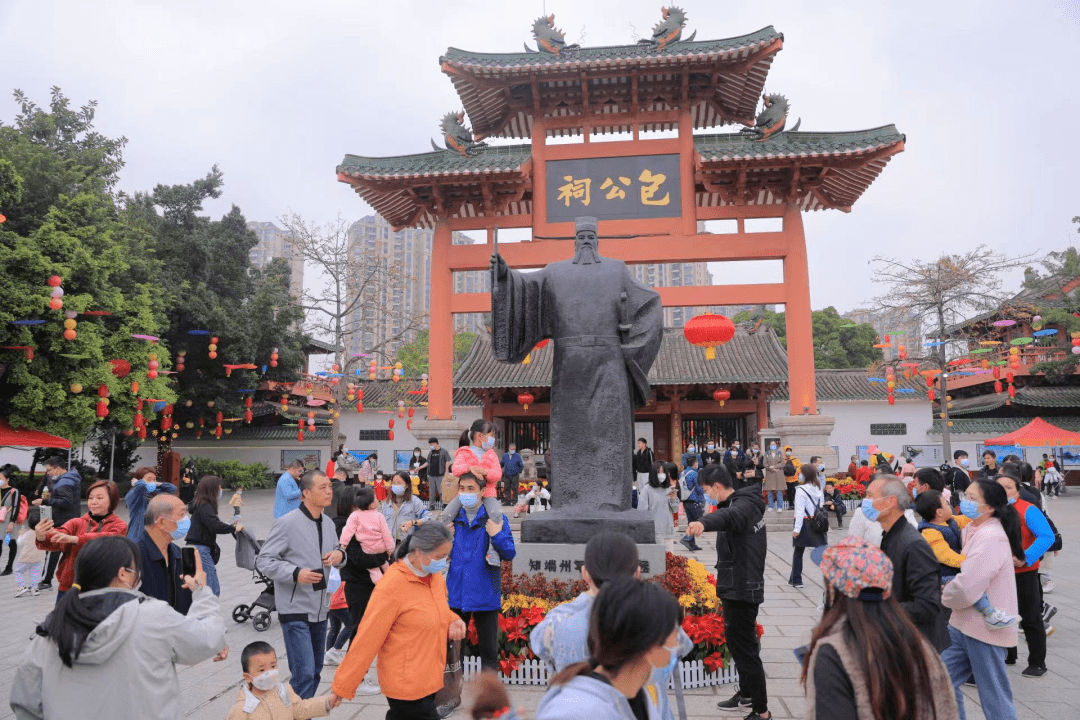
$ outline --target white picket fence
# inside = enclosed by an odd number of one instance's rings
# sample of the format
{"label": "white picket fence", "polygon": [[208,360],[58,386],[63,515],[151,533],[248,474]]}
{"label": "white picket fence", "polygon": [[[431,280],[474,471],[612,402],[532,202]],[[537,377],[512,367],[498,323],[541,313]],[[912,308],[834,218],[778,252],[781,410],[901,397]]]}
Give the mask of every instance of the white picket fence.
{"label": "white picket fence", "polygon": [[[678,664],[682,677],[683,688],[697,688],[738,682],[738,675],[732,661],[725,668],[715,673],[708,672],[700,660],[684,661]],[[536,685],[545,686],[549,684],[550,667],[540,659],[525,660],[510,676],[501,676],[504,683],[511,685]],[[464,677],[467,681],[480,672],[480,658],[476,656],[467,656],[463,663]],[[669,680],[669,688],[673,688],[673,683]]]}

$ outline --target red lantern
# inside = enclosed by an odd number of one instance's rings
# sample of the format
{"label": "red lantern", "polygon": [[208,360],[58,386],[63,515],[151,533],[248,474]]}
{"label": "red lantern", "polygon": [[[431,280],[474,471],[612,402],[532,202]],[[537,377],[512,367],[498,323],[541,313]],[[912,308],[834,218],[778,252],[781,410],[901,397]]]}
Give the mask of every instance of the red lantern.
{"label": "red lantern", "polygon": [[391,429],[388,433],[388,440],[393,441],[394,439],[394,433]]}
{"label": "red lantern", "polygon": [[888,396],[887,400],[889,405],[895,405],[895,397],[891,392]]}
{"label": "red lantern", "polygon": [[883,339],[885,343],[891,343],[890,335],[889,334],[885,334]]}
{"label": "red lantern", "polygon": [[98,418],[104,418],[108,415],[108,411],[107,404],[103,401],[98,401],[96,408],[96,414]]}
{"label": "red lantern", "polygon": [[1015,398],[1016,394],[1016,390],[1014,385],[1009,385],[1007,393],[1009,398]]}
{"label": "red lantern", "polygon": [[1014,374],[1011,370],[1006,372],[1006,379],[1007,383],[1011,384],[1014,382],[1014,378],[1015,378]]}
{"label": "red lantern", "polygon": [[304,432],[302,428],[301,426],[301,428],[298,432],[297,437],[298,442],[303,442],[304,440]]}
{"label": "red lantern", "polygon": [[131,371],[131,363],[125,359],[114,359],[109,361],[111,367],[111,371],[114,376],[121,379],[126,377]]}
{"label": "red lantern", "polygon": [[728,399],[730,399],[731,395],[730,391],[723,389],[719,389],[713,392],[713,397],[716,402],[718,402],[721,407],[723,407]]}
{"label": "red lantern", "polygon": [[251,410],[246,410],[244,416],[245,423],[250,424],[253,418],[253,414]]}
{"label": "red lantern", "polygon": [[517,400],[522,405],[524,410],[528,410],[530,404],[534,403],[535,399],[534,395],[528,392],[524,392],[519,394]]}
{"label": "red lantern", "polygon": [[215,437],[220,440],[223,434],[223,429],[220,424],[215,427],[214,432]]}
{"label": "red lantern", "polygon": [[201,439],[203,433],[202,429],[198,429],[195,435],[196,439]]}
{"label": "red lantern", "polygon": [[216,422],[219,426],[223,421],[223,412],[219,411],[216,414]]}
{"label": "red lantern", "polygon": [[408,417],[410,418],[414,417],[415,409],[411,407],[409,408],[408,409]]}
{"label": "red lantern", "polygon": [[140,441],[145,440],[147,436],[147,432],[145,426],[143,426],[138,429],[138,436]]}
{"label": "red lantern", "polygon": [[244,403],[246,408],[251,408],[253,404],[253,400],[251,396],[250,395],[246,397],[245,396],[245,401]]}
{"label": "red lantern", "polygon": [[407,421],[406,425],[406,429],[410,431],[412,430],[412,425],[413,421],[411,419]]}
{"label": "red lantern", "polygon": [[168,431],[172,426],[172,421],[171,417],[166,415],[162,418],[161,423],[161,427],[163,431]]}
{"label": "red lantern", "polygon": [[935,390],[930,389],[927,394],[929,401],[933,402],[935,400],[936,396]]}
{"label": "red lantern", "polygon": [[362,402],[358,402],[356,406],[356,410],[358,414],[362,414],[364,411],[364,406]]}
{"label": "red lantern", "polygon": [[907,350],[905,345],[901,344],[898,347],[898,359],[903,360],[907,359]]}
{"label": "red lantern", "polygon": [[62,283],[62,278],[57,275],[53,275],[47,280],[47,284],[51,287],[59,287]]}
{"label": "red lantern", "polygon": [[97,391],[99,398],[104,398],[108,397],[108,386],[105,384],[100,384]]}
{"label": "red lantern", "polygon": [[994,366],[992,369],[992,374],[995,379],[1000,379],[1001,375],[1001,368],[998,366]]}
{"label": "red lantern", "polygon": [[212,351],[208,353],[209,360],[210,359],[216,359],[218,356],[217,352],[213,351]]}
{"label": "red lantern", "polygon": [[362,402],[364,398],[364,388],[356,388],[356,398],[358,402]]}
{"label": "red lantern", "polygon": [[57,297],[54,297],[49,299],[49,305],[50,309],[55,310],[59,310],[63,308],[63,302],[61,298]]}
{"label": "red lantern", "polygon": [[392,430],[395,426],[395,422],[392,418],[388,420],[388,428]]}
{"label": "red lantern", "polygon": [[728,317],[709,313],[692,318],[683,328],[686,340],[693,345],[706,348],[706,360],[712,360],[716,358],[715,347],[729,342],[735,334],[735,325]]}
{"label": "red lantern", "polygon": [[72,329],[67,329],[63,332],[63,336],[65,340],[72,341],[76,339],[77,335],[76,331]]}
{"label": "red lantern", "polygon": [[158,374],[157,370],[151,369],[147,371],[147,378],[152,380],[157,378]]}
{"label": "red lantern", "polygon": [[1001,393],[1003,389],[1003,384],[998,380],[994,382],[994,392],[997,393]]}
{"label": "red lantern", "polygon": [[215,336],[216,337],[211,337],[210,342],[210,343],[215,345],[219,343],[219,338]]}

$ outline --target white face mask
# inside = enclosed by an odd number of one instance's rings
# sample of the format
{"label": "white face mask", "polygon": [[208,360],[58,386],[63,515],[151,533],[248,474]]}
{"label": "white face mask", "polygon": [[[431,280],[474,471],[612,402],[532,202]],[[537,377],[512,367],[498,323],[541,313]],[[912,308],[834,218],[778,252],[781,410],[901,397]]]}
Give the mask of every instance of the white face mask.
{"label": "white face mask", "polygon": [[252,686],[262,691],[267,691],[272,690],[278,686],[279,682],[279,671],[276,669],[272,669],[252,678]]}
{"label": "white face mask", "polygon": [[657,477],[659,481],[663,482],[667,477],[666,473],[659,473],[658,472]]}

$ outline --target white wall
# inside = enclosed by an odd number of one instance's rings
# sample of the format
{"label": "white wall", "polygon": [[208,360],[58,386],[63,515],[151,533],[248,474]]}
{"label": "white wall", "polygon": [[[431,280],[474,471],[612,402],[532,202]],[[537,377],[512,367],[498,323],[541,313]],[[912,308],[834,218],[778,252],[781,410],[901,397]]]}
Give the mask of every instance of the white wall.
{"label": "white wall", "polygon": [[[341,433],[345,436],[345,444],[352,451],[376,451],[379,456],[379,465],[384,469],[391,469],[395,451],[407,451],[410,455],[413,447],[420,447],[425,456],[429,451],[427,443],[429,436],[418,437],[406,429],[408,416],[399,419],[396,412],[390,414],[366,409],[362,415],[350,410],[343,411],[340,420]],[[388,430],[388,421],[391,417],[395,421],[393,441],[362,441],[358,440],[360,430]],[[482,417],[482,407],[478,406],[454,408],[455,419],[466,425]],[[417,407],[414,419],[423,419],[426,409]],[[457,446],[456,442],[446,447],[452,455],[455,451]]]}

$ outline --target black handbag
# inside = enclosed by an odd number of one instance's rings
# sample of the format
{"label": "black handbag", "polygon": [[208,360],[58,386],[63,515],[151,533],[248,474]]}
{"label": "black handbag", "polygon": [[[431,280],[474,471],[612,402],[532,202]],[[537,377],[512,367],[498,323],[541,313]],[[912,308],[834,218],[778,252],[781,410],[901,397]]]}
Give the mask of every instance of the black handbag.
{"label": "black handbag", "polygon": [[1061,551],[1063,547],[1063,539],[1061,534],[1056,527],[1052,519],[1046,514],[1046,518],[1054,534],[1054,543],[1048,548],[1047,552],[1054,552]]}
{"label": "black handbag", "polygon": [[456,707],[460,704],[463,681],[462,641],[448,641],[446,660],[446,664],[444,668],[444,687],[436,692],[434,700],[436,706],[440,708],[445,706]]}

